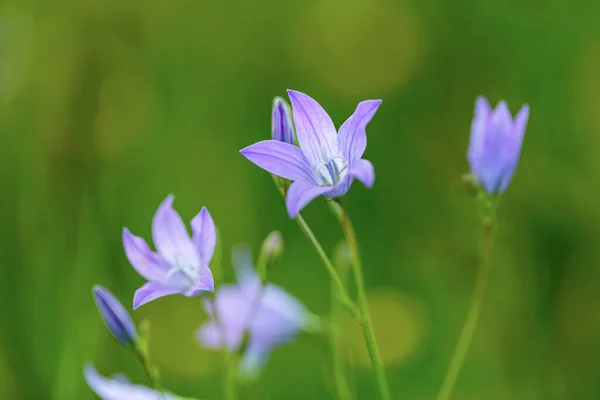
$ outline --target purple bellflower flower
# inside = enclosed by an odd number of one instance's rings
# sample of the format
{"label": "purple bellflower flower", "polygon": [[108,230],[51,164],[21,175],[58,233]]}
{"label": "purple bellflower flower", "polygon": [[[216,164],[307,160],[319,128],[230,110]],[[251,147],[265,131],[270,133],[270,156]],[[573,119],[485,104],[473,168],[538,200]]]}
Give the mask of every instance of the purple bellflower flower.
{"label": "purple bellflower flower", "polygon": [[471,128],[471,135],[467,156],[472,175],[488,194],[502,194],[508,186],[516,170],[520,156],[521,149],[529,114],[529,106],[524,104],[513,120],[507,105],[505,101],[500,101],[495,109],[491,108],[486,98],[478,96],[475,106],[475,113]]}
{"label": "purple bellflower flower", "polygon": [[219,350],[225,347],[231,352],[239,351],[245,346],[240,365],[242,375],[251,379],[258,375],[266,363],[273,348],[292,342],[300,331],[309,329],[313,317],[301,303],[281,288],[270,283],[263,286],[260,279],[253,266],[249,250],[239,248],[234,251],[234,263],[237,279],[237,284],[219,286],[213,303],[205,298],[205,308],[211,319],[200,327],[197,333],[197,338],[201,345],[207,348]]}
{"label": "purple bellflower flower", "polygon": [[107,378],[100,375],[93,366],[87,364],[84,368],[84,375],[87,382],[91,389],[103,400],[176,400],[179,398],[170,394],[154,390],[145,386],[132,384],[123,377],[119,377]]}
{"label": "purple bellflower flower", "polygon": [[373,165],[362,157],[366,147],[366,127],[381,103],[381,100],[369,100],[359,103],[353,115],[347,119],[337,132],[332,120],[322,107],[313,99],[307,95],[298,91],[288,90],[288,94],[291,100],[296,133],[300,148],[290,143],[279,140],[267,140],[256,143],[239,151],[251,162],[273,174],[293,181],[287,193],[286,202],[288,214],[293,218],[312,200],[321,195],[334,198],[344,195],[349,189],[355,177],[367,187],[373,187],[375,176]]}
{"label": "purple bellflower flower", "polygon": [[127,228],[123,228],[123,242],[126,255],[132,265],[141,276],[149,281],[135,292],[133,304],[134,309],[148,302],[160,297],[173,294],[181,294],[189,297],[201,295],[205,291],[214,291],[214,280],[209,266],[216,244],[216,229],[212,218],[207,209],[203,208],[191,221],[191,225],[193,234],[191,238],[180,216],[172,207],[174,197],[170,194],[161,204],[155,214],[152,223],[152,234],[157,253],[151,250],[145,240],[132,234]]}
{"label": "purple bellflower flower", "polygon": [[96,284],[93,288],[93,294],[97,307],[104,322],[111,334],[120,342],[125,346],[129,346],[135,343],[138,337],[135,326],[129,314],[124,307],[110,291]]}

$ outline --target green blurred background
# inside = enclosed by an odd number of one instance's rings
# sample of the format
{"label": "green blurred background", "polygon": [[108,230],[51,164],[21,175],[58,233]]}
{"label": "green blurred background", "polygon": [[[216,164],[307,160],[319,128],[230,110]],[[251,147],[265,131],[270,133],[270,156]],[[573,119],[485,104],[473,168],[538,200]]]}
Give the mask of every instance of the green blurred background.
{"label": "green blurred background", "polygon": [[[92,361],[105,376],[121,371],[137,382],[146,382],[142,368],[105,331],[92,300],[91,287],[97,283],[110,288],[127,306],[143,281],[127,263],[120,240],[123,225],[149,239],[152,214],[168,193],[175,194],[175,206],[187,221],[207,205],[222,233],[227,281],[232,279],[229,251],[234,244],[247,243],[256,251],[269,230],[281,229],[286,243],[285,255],[270,276],[319,314],[329,311],[329,278],[306,240],[288,215],[270,176],[237,154],[240,149],[270,135],[271,99],[291,88],[311,94],[327,109],[338,127],[362,99],[383,98],[383,105],[369,126],[366,157],[374,163],[378,177],[372,191],[356,182],[346,198],[361,242],[374,322],[395,399],[432,399],[439,388],[467,308],[478,262],[480,232],[476,208],[461,183],[475,96],[485,94],[493,104],[505,97],[513,113],[526,101],[532,110],[519,169],[501,204],[492,276],[480,324],[452,399],[600,399],[600,207],[600,51],[599,2],[589,1],[310,0],[306,1],[98,0],[22,0],[0,4],[0,373],[0,399],[94,399],[82,378],[82,364]],[[205,318],[200,300],[173,296],[150,303],[133,313],[135,321],[151,321],[152,351],[168,386],[182,394],[220,399],[221,362],[218,355],[199,349],[193,333]],[[296,343],[276,350],[260,382],[260,399],[330,398],[327,355],[316,341],[303,337]],[[360,333],[350,323],[345,331],[346,352],[352,356],[358,399],[377,398]],[[343,235],[322,200],[309,204],[304,215],[329,251]]]}

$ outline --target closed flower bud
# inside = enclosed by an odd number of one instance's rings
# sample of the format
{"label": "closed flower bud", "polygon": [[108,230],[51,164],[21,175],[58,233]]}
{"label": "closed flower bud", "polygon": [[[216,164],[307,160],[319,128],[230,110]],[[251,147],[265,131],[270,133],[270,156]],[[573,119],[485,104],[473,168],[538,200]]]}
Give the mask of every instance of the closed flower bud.
{"label": "closed flower bud", "polygon": [[513,119],[505,101],[499,102],[495,109],[491,108],[487,100],[483,97],[479,97],[476,102],[475,113],[471,128],[471,134],[467,157],[472,174],[478,184],[490,195],[502,194],[508,186],[518,165],[524,135],[529,115],[529,107],[525,104]]}
{"label": "closed flower bud", "polygon": [[280,97],[275,97],[273,102],[272,119],[272,140],[276,140],[294,145],[294,133],[290,108],[286,101]]}
{"label": "closed flower bud", "polygon": [[138,337],[136,329],[130,316],[123,306],[110,291],[96,284],[93,288],[93,295],[100,314],[107,328],[114,337],[125,346],[129,346],[133,344],[137,341]]}
{"label": "closed flower bud", "polygon": [[263,256],[269,266],[270,265],[276,262],[282,254],[284,245],[283,244],[283,239],[281,233],[278,231],[272,231],[266,238],[263,243],[261,252],[262,252],[261,259]]}

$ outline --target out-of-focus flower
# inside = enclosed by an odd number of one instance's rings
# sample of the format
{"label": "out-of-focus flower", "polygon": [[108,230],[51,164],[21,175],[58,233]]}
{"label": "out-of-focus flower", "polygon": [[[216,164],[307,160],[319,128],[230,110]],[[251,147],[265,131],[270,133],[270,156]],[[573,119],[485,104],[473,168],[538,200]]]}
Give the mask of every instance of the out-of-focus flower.
{"label": "out-of-focus flower", "polygon": [[154,390],[145,386],[132,384],[123,377],[107,378],[99,374],[94,367],[87,364],[84,368],[84,375],[87,382],[91,389],[103,400],[176,400],[179,398],[170,394]]}
{"label": "out-of-focus flower", "polygon": [[518,165],[522,144],[529,115],[529,106],[524,104],[513,120],[505,101],[500,101],[494,110],[490,106],[485,97],[479,96],[476,101],[474,117],[471,128],[471,134],[467,157],[472,174],[477,182],[489,194],[502,194],[508,186]]}
{"label": "out-of-focus flower", "polygon": [[272,119],[272,140],[280,141],[294,145],[294,129],[292,124],[290,108],[284,99],[276,96],[273,102]]}
{"label": "out-of-focus flower", "polygon": [[152,223],[152,234],[157,253],[151,250],[145,240],[132,234],[127,228],[123,228],[123,241],[125,252],[131,264],[141,276],[149,281],[135,292],[133,305],[134,309],[148,302],[160,297],[173,294],[182,294],[189,297],[199,295],[206,291],[214,291],[214,281],[209,266],[216,244],[216,229],[211,216],[206,208],[202,208],[200,212],[192,219],[191,224],[193,234],[191,238],[188,233],[186,227],[178,213],[172,207],[174,197],[170,194],[161,204],[155,214]]}
{"label": "out-of-focus flower", "polygon": [[220,286],[215,295],[215,302],[205,299],[205,309],[212,319],[201,326],[197,333],[197,338],[202,346],[217,350],[225,347],[231,352],[239,351],[245,344],[240,366],[242,374],[249,378],[257,376],[264,366],[273,348],[286,344],[294,340],[299,332],[310,328],[312,316],[301,303],[281,288],[270,283],[263,286],[259,277],[255,272],[249,250],[239,248],[234,251],[234,265],[236,269],[237,284]]}
{"label": "out-of-focus flower", "polygon": [[381,100],[369,100],[359,103],[355,112],[340,128],[338,134],[330,117],[316,101],[307,95],[297,91],[288,90],[292,106],[296,133],[300,147],[278,140],[261,141],[241,150],[240,153],[253,163],[273,174],[293,181],[288,190],[286,200],[287,209],[290,217],[294,217],[312,200],[321,195],[333,198],[343,196],[349,189],[355,177],[368,187],[373,186],[375,177],[373,165],[362,157],[366,147],[366,126],[381,104]]}
{"label": "out-of-focus flower", "polygon": [[138,337],[136,329],[130,315],[114,295],[107,289],[99,285],[93,286],[93,294],[97,307],[104,322],[111,334],[120,342],[126,346],[130,346],[136,342]]}

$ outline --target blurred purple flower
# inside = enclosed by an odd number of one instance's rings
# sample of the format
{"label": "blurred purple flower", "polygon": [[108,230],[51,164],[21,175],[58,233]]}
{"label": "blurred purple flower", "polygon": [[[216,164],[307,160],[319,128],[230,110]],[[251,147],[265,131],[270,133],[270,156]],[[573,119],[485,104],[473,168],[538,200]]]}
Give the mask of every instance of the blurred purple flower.
{"label": "blurred purple flower", "polygon": [[84,368],[84,375],[87,382],[91,389],[103,400],[177,400],[178,398],[170,394],[157,391],[141,385],[137,385],[130,383],[125,377],[119,377],[107,378],[100,375],[93,366],[87,364]]}
{"label": "blurred purple flower", "polygon": [[97,307],[104,322],[108,329],[115,338],[124,345],[128,346],[136,342],[138,337],[135,326],[129,314],[123,306],[110,291],[99,285],[93,286],[93,294]]}
{"label": "blurred purple flower", "polygon": [[182,294],[189,297],[200,295],[205,291],[214,291],[214,280],[209,266],[216,244],[216,229],[213,221],[207,209],[203,207],[199,213],[192,219],[191,224],[193,234],[191,238],[188,233],[186,227],[178,213],[172,207],[174,197],[170,194],[161,204],[155,214],[152,223],[152,234],[157,253],[151,250],[145,240],[132,234],[127,228],[123,228],[123,241],[125,252],[131,264],[141,276],[149,281],[135,292],[133,305],[134,309],[148,302],[160,297],[173,294]]}
{"label": "blurred purple flower", "polygon": [[288,190],[286,201],[288,213],[293,218],[312,200],[320,195],[335,198],[344,195],[349,189],[355,177],[367,187],[372,187],[375,177],[373,165],[368,161],[361,158],[366,148],[366,126],[381,104],[381,100],[369,100],[359,103],[354,113],[340,128],[338,134],[328,114],[314,99],[298,91],[288,90],[293,110],[293,117],[300,148],[290,143],[277,140],[261,141],[241,150],[240,153],[253,163],[273,174],[293,181]]}
{"label": "blurred purple flower", "polygon": [[275,97],[273,102],[272,119],[272,140],[280,141],[294,145],[294,132],[292,124],[289,105],[287,104],[285,100],[280,97]]}
{"label": "blurred purple flower", "polygon": [[292,342],[299,332],[310,327],[311,315],[301,303],[281,288],[269,283],[263,286],[252,264],[251,255],[248,249],[235,249],[234,254],[234,265],[236,270],[237,284],[220,286],[216,293],[214,303],[206,298],[204,306],[211,319],[198,329],[197,338],[202,346],[217,350],[225,347],[231,352],[238,351],[246,344],[240,365],[241,371],[248,378],[254,377],[262,370],[273,348]]}
{"label": "blurred purple flower", "polygon": [[472,173],[477,183],[481,185],[488,194],[501,194],[506,190],[513,176],[518,164],[524,135],[529,115],[529,106],[524,104],[513,120],[505,101],[500,101],[494,110],[490,106],[485,97],[479,96],[476,101],[474,117],[471,128],[471,134],[467,157]]}

